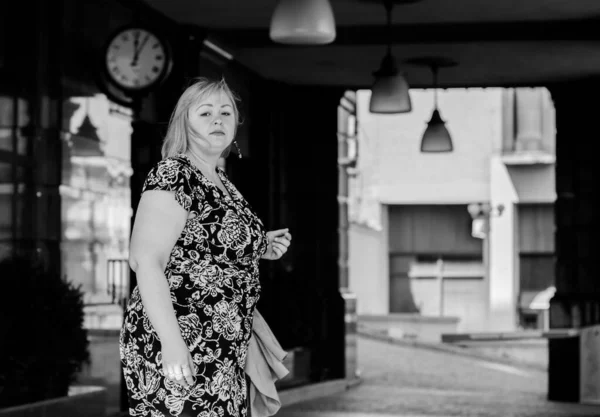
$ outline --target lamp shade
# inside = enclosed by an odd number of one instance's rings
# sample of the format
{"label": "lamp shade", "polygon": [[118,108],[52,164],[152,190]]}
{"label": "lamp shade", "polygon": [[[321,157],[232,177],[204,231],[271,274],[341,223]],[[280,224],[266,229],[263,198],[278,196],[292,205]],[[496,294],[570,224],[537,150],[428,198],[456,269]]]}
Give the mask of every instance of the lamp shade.
{"label": "lamp shade", "polygon": [[329,0],[279,0],[272,16],[270,28],[270,38],[275,42],[285,44],[309,45],[320,44],[327,44],[333,42],[336,36],[336,30],[334,16]]}
{"label": "lamp shade", "polygon": [[433,112],[432,116],[423,135],[421,143],[421,152],[449,152],[453,151],[453,147],[452,140],[443,120],[442,119],[437,108]]}
{"label": "lamp shade", "polygon": [[371,89],[371,96],[369,110],[372,113],[390,114],[397,113],[406,113],[411,111],[412,107],[408,84],[405,78],[402,74],[395,74],[397,75],[381,76],[376,79]]}
{"label": "lamp shade", "polygon": [[371,95],[369,109],[371,113],[391,114],[398,113],[406,113],[412,111],[412,106],[409,91],[409,86],[407,81],[403,74],[399,73],[394,59],[389,49],[382,61],[379,69],[373,73],[375,80],[371,90]]}

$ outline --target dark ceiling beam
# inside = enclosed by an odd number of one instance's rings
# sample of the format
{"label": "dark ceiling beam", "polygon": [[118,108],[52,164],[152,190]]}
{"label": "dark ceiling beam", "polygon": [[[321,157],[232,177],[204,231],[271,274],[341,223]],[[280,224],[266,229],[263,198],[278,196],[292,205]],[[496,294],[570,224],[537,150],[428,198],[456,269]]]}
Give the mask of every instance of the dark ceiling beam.
{"label": "dark ceiling beam", "polygon": [[[392,44],[462,43],[479,42],[519,42],[586,41],[600,40],[600,19],[588,19],[584,20],[535,22],[488,23],[392,25],[391,36]],[[292,46],[277,44],[270,40],[268,29],[255,29],[209,30],[215,36],[238,48],[289,48]],[[386,44],[388,35],[386,26],[350,26],[338,27],[336,39],[332,45],[344,46],[377,45]],[[309,46],[320,48],[327,46]],[[304,46],[293,46],[298,49]]]}
{"label": "dark ceiling beam", "polygon": [[[435,85],[440,89],[465,88],[494,88],[545,87],[554,84],[570,82],[574,80],[586,79],[589,76],[582,75],[575,77],[562,77],[556,78],[552,77],[546,78],[531,77],[527,78],[520,78],[517,80],[493,80],[489,81],[473,80],[468,79],[453,81],[439,82]],[[433,88],[433,81],[415,81],[410,80],[410,89],[428,89]],[[371,89],[373,83],[358,83],[344,87],[356,90],[363,89]],[[330,84],[322,84],[326,86]]]}

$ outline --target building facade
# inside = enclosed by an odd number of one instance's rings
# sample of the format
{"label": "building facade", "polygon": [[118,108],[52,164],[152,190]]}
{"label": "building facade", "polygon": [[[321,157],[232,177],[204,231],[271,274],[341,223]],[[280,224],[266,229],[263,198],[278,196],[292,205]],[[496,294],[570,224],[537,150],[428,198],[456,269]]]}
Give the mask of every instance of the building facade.
{"label": "building facade", "polygon": [[555,189],[555,114],[550,94],[545,88],[485,89],[447,89],[439,92],[439,107],[453,141],[453,153],[425,154],[420,152],[420,140],[431,112],[432,91],[411,90],[413,109],[412,113],[389,116],[373,115],[368,112],[369,91],[359,91],[357,96],[358,160],[350,185],[350,288],[358,296],[358,311],[360,315],[416,314],[425,317],[457,317],[456,332],[510,331],[522,328],[547,328],[548,301],[554,288],[554,240],[553,236]]}

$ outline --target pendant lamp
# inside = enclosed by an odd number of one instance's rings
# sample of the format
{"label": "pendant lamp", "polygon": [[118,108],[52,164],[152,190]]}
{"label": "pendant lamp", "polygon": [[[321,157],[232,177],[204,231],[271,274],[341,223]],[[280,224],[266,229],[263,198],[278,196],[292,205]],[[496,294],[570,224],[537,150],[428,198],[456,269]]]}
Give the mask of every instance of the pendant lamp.
{"label": "pendant lamp", "polygon": [[433,75],[434,103],[434,109],[430,120],[423,134],[421,142],[421,152],[426,153],[432,153],[453,152],[453,147],[452,139],[443,119],[441,117],[438,107],[438,84],[437,75],[440,67],[446,67],[455,66],[456,62],[446,58],[438,57],[424,57],[406,61],[415,64],[430,67]]}
{"label": "pendant lamp", "polygon": [[412,111],[412,105],[409,90],[409,86],[404,74],[399,72],[394,58],[391,52],[391,16],[393,5],[393,0],[384,0],[383,3],[386,10],[388,39],[387,51],[382,61],[379,69],[373,73],[375,80],[372,86],[369,107],[371,113],[385,114],[406,113]]}
{"label": "pendant lamp", "polygon": [[270,38],[275,42],[284,44],[305,45],[314,45],[327,44],[333,42],[336,36],[336,31],[334,15],[329,0],[279,0],[272,16],[270,27]]}
{"label": "pendant lamp", "polygon": [[371,113],[387,114],[402,113],[406,113],[412,111],[412,105],[409,90],[409,85],[403,74],[399,73],[397,69],[392,54],[388,51],[382,61],[381,68],[374,73],[375,81],[371,89],[371,97],[369,107]]}
{"label": "pendant lamp", "polygon": [[444,121],[441,117],[439,111],[436,106],[433,112],[430,120],[422,138],[421,145],[421,152],[427,153],[448,152],[453,152],[453,145],[451,137],[445,125]]}

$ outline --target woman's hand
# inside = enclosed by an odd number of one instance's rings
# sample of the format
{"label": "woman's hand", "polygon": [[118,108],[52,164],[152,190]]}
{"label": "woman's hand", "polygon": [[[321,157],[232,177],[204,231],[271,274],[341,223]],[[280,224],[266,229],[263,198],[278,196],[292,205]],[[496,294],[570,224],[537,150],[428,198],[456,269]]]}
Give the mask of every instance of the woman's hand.
{"label": "woman's hand", "polygon": [[266,232],[267,236],[268,242],[267,250],[262,257],[263,259],[272,260],[277,260],[281,258],[287,251],[289,246],[290,246],[292,237],[287,228],[273,231]]}
{"label": "woman's hand", "polygon": [[183,386],[188,387],[194,384],[197,370],[187,346],[181,337],[177,340],[173,340],[162,342],[162,365],[165,377]]}

